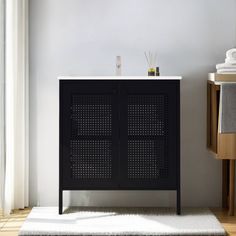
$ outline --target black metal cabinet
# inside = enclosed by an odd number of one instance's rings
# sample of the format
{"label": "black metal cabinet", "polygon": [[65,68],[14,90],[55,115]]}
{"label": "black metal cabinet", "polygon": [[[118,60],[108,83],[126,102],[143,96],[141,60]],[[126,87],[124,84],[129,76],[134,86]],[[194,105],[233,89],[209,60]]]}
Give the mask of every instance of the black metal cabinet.
{"label": "black metal cabinet", "polygon": [[179,80],[137,80],[131,79],[129,80],[60,80],[60,149],[59,204],[59,213],[62,214],[63,190],[177,190],[177,213],[180,214],[180,128],[179,119],[180,113]]}

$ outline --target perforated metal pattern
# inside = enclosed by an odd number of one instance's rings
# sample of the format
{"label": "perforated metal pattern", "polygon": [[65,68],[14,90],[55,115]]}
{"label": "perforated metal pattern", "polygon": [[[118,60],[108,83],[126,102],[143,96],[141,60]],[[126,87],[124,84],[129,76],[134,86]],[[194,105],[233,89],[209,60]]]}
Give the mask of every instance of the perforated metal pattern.
{"label": "perforated metal pattern", "polygon": [[111,118],[112,114],[111,96],[89,95],[72,95],[72,108],[71,106],[72,113],[72,136],[83,135],[111,135],[112,131],[112,122]]}
{"label": "perforated metal pattern", "polygon": [[133,95],[128,97],[128,135],[165,135],[165,111],[168,111],[165,107],[167,100],[164,95],[152,95],[144,96],[138,95]]}
{"label": "perforated metal pattern", "polygon": [[112,177],[112,171],[111,148],[111,141],[107,140],[77,140],[75,141],[71,141],[71,174],[74,179],[108,179]]}
{"label": "perforated metal pattern", "polygon": [[167,153],[168,129],[168,97],[164,95],[132,95],[128,97],[128,179],[153,179],[166,178],[168,175],[168,157]]}
{"label": "perforated metal pattern", "polygon": [[112,177],[112,104],[111,97],[103,95],[72,95],[71,116],[71,130],[70,155],[71,179],[92,179],[94,180],[111,179]]}
{"label": "perforated metal pattern", "polygon": [[165,154],[165,145],[163,140],[129,140],[128,143],[128,178],[137,179],[153,179],[166,176],[166,158],[164,158]]}

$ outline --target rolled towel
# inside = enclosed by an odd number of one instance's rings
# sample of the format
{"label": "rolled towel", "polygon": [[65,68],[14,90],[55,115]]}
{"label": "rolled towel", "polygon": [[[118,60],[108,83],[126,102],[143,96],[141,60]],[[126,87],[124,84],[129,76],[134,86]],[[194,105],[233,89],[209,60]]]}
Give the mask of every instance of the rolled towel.
{"label": "rolled towel", "polygon": [[217,64],[216,67],[217,70],[222,69],[232,69],[236,70],[236,63],[235,65],[233,64],[227,63],[223,63],[221,64]]}
{"label": "rolled towel", "polygon": [[232,60],[236,60],[236,48],[233,48],[229,50],[226,52],[226,58],[229,58],[227,59],[234,61]]}
{"label": "rolled towel", "polygon": [[225,64],[236,65],[236,60],[233,60],[229,58],[226,58],[225,60]]}

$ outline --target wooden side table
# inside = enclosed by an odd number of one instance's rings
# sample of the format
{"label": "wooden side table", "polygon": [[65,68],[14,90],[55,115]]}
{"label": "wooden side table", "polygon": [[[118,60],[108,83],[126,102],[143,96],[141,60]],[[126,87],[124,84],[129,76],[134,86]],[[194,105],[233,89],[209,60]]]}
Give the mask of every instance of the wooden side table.
{"label": "wooden side table", "polygon": [[234,207],[235,185],[235,170],[236,148],[236,134],[220,134],[218,131],[219,107],[220,91],[220,87],[222,82],[236,82],[236,75],[222,75],[211,73],[208,80],[207,85],[207,145],[208,149],[212,151],[216,159],[222,160],[222,208],[228,208],[229,210],[228,214],[231,216],[234,215]]}

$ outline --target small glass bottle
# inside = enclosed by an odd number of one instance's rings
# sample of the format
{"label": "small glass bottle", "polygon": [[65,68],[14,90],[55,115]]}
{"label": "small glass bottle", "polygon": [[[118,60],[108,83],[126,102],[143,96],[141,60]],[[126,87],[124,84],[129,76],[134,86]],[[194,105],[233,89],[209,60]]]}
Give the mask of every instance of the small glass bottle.
{"label": "small glass bottle", "polygon": [[121,56],[117,56],[116,59],[116,76],[121,76]]}
{"label": "small glass bottle", "polygon": [[160,76],[160,74],[159,67],[156,67],[156,76]]}
{"label": "small glass bottle", "polygon": [[149,68],[148,71],[148,76],[155,76],[155,69],[153,68]]}

